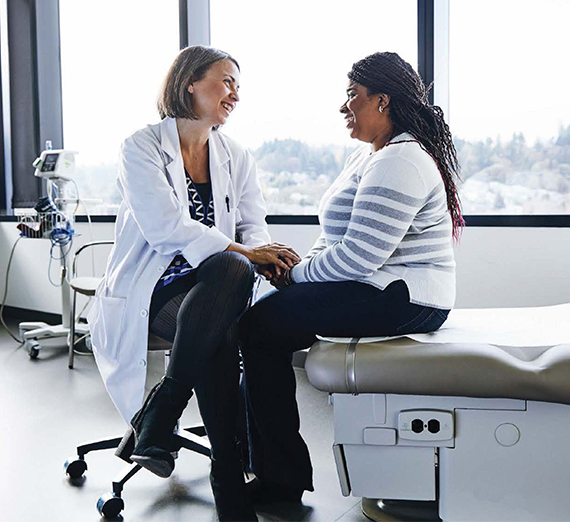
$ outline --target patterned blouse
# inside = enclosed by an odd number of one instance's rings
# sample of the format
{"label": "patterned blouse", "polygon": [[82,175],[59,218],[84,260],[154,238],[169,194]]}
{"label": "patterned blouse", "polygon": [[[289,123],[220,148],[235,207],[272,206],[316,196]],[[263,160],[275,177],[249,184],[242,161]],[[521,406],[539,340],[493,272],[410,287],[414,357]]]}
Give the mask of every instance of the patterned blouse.
{"label": "patterned blouse", "polygon": [[[190,215],[193,219],[201,222],[206,226],[211,227],[215,225],[214,214],[214,206],[212,194],[211,182],[198,184],[193,182],[188,172],[185,170],[188,193]],[[170,284],[174,281],[192,272],[197,267],[192,267],[182,255],[177,255],[162,275],[156,285],[154,291],[154,293]]]}

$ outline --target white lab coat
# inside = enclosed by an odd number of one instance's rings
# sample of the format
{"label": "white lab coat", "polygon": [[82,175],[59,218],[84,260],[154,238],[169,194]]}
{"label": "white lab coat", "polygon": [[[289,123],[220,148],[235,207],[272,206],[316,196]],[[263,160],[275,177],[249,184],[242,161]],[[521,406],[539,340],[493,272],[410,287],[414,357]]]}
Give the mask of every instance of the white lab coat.
{"label": "white lab coat", "polygon": [[159,278],[177,254],[182,254],[194,268],[211,255],[224,251],[239,231],[244,244],[256,246],[268,243],[270,239],[265,221],[266,211],[253,157],[235,142],[217,131],[212,131],[209,141],[209,160],[216,226],[211,228],[191,219],[180,143],[175,119],[167,118],[160,123],[148,126],[126,139],[122,146],[117,183],[123,199],[116,220],[115,243],[108,262],[105,276],[98,288],[88,319],[96,362],[110,396],[127,423],[142,405],[146,376],[150,302],[153,290]]}

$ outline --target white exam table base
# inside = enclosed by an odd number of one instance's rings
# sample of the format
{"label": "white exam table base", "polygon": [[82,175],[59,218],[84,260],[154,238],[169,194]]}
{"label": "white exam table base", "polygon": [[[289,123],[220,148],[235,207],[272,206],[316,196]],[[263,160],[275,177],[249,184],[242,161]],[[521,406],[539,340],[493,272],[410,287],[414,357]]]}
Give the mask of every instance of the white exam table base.
{"label": "white exam table base", "polygon": [[[334,409],[335,441],[334,451],[343,493],[365,498],[437,502],[441,519],[445,522],[570,522],[570,332],[570,304],[547,307],[513,309],[453,310],[444,326],[436,332],[386,340],[353,338],[324,339],[314,344],[307,356],[305,367],[309,381],[318,389],[332,394]],[[433,434],[423,427],[436,416],[441,420],[439,433]]]}
{"label": "white exam table base", "polygon": [[[373,498],[411,500],[437,500],[437,463],[439,459],[439,515],[444,522],[541,522],[570,520],[570,495],[567,490],[570,479],[570,405],[511,399],[484,399],[461,397],[412,396],[385,394],[333,394],[335,434],[335,458],[344,495]],[[402,410],[427,410],[453,411],[456,438],[447,441],[433,442],[410,441],[398,437],[398,415]],[[502,446],[494,436],[498,427],[504,424],[517,426],[521,438],[511,446]],[[375,438],[378,444],[365,444],[365,429],[387,432]],[[501,429],[508,435],[515,430],[509,426]]]}

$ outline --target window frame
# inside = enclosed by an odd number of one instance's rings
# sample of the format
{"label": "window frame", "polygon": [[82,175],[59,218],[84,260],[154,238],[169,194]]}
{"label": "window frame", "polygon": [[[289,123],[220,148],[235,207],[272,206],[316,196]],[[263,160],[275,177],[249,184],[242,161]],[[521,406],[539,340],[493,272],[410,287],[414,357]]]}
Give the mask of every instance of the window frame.
{"label": "window frame", "polygon": [[3,106],[3,99],[8,98],[4,91],[4,86],[8,83],[2,81],[2,78],[8,76],[3,67],[7,60],[7,54],[2,51],[8,47],[4,42],[4,39],[7,34],[6,7],[7,5],[5,1],[0,2],[0,211],[9,207],[8,202],[12,195],[11,179],[6,174],[7,159],[5,156],[5,141],[4,134],[5,120],[4,116],[5,112]]}
{"label": "window frame", "polygon": [[[35,86],[31,102],[33,114],[25,123],[25,133],[32,137],[36,146],[51,138],[55,148],[63,146],[62,99],[59,24],[59,0],[44,0],[35,3],[31,18],[28,22],[31,26],[30,43],[32,66],[27,78],[11,78],[8,45],[11,20],[8,16],[8,3],[12,4],[26,0],[0,0],[0,162],[3,167],[0,171],[0,214],[13,214],[12,202],[14,187],[14,147],[21,147],[21,136],[13,136],[11,130],[15,124],[11,117],[14,101],[9,92],[15,91],[31,80]],[[417,0],[418,32],[418,72],[427,85],[434,84],[429,96],[430,102],[439,105],[448,115],[449,105],[449,0]],[[180,48],[196,44],[210,45],[210,0],[179,0],[179,22]],[[570,215],[490,215],[465,215],[466,226],[487,227],[570,227]],[[317,225],[318,219],[317,215],[269,215],[267,221],[271,224],[298,225]],[[92,216],[93,221],[105,222],[114,221],[116,216]],[[38,181],[36,187],[37,197],[44,193],[46,186]],[[16,179],[28,176],[30,172],[20,167]],[[86,220],[86,216],[77,216],[78,223]]]}

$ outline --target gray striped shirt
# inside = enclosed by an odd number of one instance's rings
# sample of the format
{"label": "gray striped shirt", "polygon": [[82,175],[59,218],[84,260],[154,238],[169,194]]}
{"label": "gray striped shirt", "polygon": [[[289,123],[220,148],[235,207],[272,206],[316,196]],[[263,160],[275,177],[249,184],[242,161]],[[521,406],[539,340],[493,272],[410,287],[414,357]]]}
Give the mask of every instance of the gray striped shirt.
{"label": "gray striped shirt", "polygon": [[452,225],[448,210],[444,185],[436,163],[410,134],[403,133],[378,152],[371,154],[368,145],[349,156],[343,171],[322,198],[319,210],[322,233],[308,255],[290,272],[295,282],[329,282],[353,280],[371,284],[382,289],[395,280],[403,279],[408,286],[411,302],[446,309],[452,308],[455,300],[455,264],[451,242]]}

